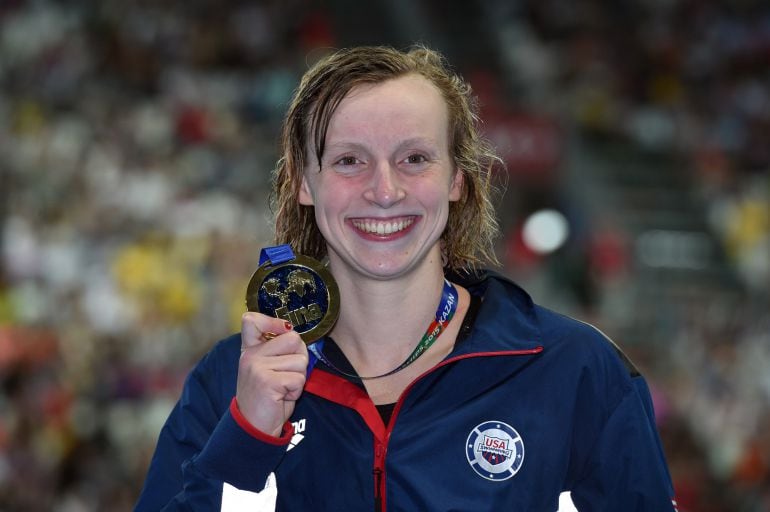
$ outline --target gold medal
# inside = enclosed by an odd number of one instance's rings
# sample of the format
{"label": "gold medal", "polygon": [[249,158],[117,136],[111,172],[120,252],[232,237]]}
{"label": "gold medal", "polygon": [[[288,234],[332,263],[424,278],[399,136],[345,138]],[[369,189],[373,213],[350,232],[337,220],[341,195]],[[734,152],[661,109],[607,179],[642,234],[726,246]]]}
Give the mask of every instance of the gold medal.
{"label": "gold medal", "polygon": [[246,305],[248,310],[276,317],[290,322],[306,344],[312,343],[329,332],[339,316],[340,299],[338,286],[330,272],[318,261],[306,256],[294,256],[288,246],[277,246],[285,251],[278,256],[271,258],[263,251],[260,264],[248,283],[246,295]]}

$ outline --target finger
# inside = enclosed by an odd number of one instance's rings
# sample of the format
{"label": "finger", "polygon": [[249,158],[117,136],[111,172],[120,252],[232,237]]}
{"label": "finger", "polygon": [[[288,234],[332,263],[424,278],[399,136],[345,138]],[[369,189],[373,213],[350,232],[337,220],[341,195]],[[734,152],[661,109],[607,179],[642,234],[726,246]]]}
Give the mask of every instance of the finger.
{"label": "finger", "polygon": [[251,361],[241,361],[238,378],[236,396],[243,409],[254,410],[251,412],[269,415],[269,404],[288,399],[295,400],[301,395],[306,379],[306,359],[300,355],[293,354],[285,356],[278,356],[267,358],[255,358]]}
{"label": "finger", "polygon": [[292,399],[296,399],[303,391],[306,379],[306,375],[303,369],[299,371],[278,371],[273,373],[269,386],[276,394],[276,398],[279,400]]}
{"label": "finger", "polygon": [[285,395],[283,400],[292,401],[297,401],[302,394],[306,380],[305,372],[300,373],[292,373],[288,375],[284,383]]}
{"label": "finger", "polygon": [[267,357],[294,354],[300,355],[306,358],[308,357],[307,347],[299,334],[295,331],[289,331],[277,336],[269,342],[260,341],[256,344],[252,344],[248,346],[242,346],[241,351],[241,357],[259,357],[263,358]]}
{"label": "finger", "polygon": [[[263,356],[268,356],[290,354],[307,354],[307,349],[300,335],[294,331],[290,331],[275,337],[269,342],[264,342],[259,345],[258,353]],[[257,347],[248,347],[252,349]]]}
{"label": "finger", "polygon": [[255,374],[259,372],[269,372],[264,374],[264,379],[274,378],[276,374],[284,372],[296,372],[304,375],[306,373],[308,358],[306,354],[284,354],[269,356],[260,355],[260,357],[256,357],[256,350],[248,350],[242,359],[241,366],[242,370],[250,374]]}
{"label": "finger", "polygon": [[[268,316],[260,313],[252,312],[245,312],[242,317],[242,327],[241,332],[242,348],[257,346],[277,335],[290,331],[294,327],[289,323],[282,319]],[[265,336],[266,333],[273,334]]]}

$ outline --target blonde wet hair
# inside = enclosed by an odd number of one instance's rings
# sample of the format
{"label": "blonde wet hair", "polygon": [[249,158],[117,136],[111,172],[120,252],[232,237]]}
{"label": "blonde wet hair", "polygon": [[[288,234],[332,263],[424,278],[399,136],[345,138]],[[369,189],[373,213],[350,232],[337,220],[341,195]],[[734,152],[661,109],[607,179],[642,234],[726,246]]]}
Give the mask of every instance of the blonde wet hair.
{"label": "blonde wet hair", "polygon": [[[469,85],[458,75],[452,71],[441,54],[421,45],[404,51],[382,46],[365,46],[339,50],[321,59],[304,74],[294,94],[284,120],[281,136],[281,155],[273,172],[273,187],[272,204],[275,215],[275,243],[290,244],[297,253],[323,259],[326,255],[326,242],[316,224],[313,206],[299,205],[297,198],[306,165],[315,164],[320,172],[329,123],[338,105],[358,85],[379,83],[410,74],[417,74],[427,79],[440,91],[448,108],[449,148],[456,170],[463,174],[463,186],[460,199],[450,204],[447,224],[441,237],[444,266],[453,270],[472,269],[484,264],[497,264],[493,243],[499,230],[491,197],[496,189],[492,183],[495,167],[502,164],[492,147],[479,133],[478,105]],[[307,158],[314,158],[317,162],[307,162]]]}

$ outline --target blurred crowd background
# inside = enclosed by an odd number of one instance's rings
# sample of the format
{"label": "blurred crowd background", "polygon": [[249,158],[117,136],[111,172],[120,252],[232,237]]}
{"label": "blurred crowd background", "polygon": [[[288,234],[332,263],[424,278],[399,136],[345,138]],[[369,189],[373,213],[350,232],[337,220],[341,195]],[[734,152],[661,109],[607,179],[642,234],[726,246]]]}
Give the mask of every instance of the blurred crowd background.
{"label": "blurred crowd background", "polygon": [[540,302],[597,325],[622,346],[649,380],[681,512],[770,512],[770,4],[760,0],[488,0],[484,2],[308,0],[219,1],[191,0],[0,0],[0,511],[58,511],[131,510],[159,432],[191,366],[217,340],[238,329],[246,282],[271,234],[269,187],[281,117],[297,80],[309,64],[333,48],[356,44],[388,44],[402,48],[417,40],[443,52],[480,96],[485,130],[508,164],[499,177],[506,190],[500,201],[502,271],[519,281]]}

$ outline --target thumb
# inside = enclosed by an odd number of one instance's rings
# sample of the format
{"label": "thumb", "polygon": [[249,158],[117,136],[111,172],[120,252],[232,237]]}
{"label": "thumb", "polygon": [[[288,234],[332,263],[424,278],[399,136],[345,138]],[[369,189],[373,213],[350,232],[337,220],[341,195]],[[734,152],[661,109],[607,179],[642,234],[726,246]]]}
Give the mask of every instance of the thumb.
{"label": "thumb", "polygon": [[292,324],[282,319],[269,316],[260,313],[252,312],[247,312],[242,315],[241,328],[241,339],[242,349],[252,348],[260,345],[268,341],[278,335],[289,331],[293,329]]}

